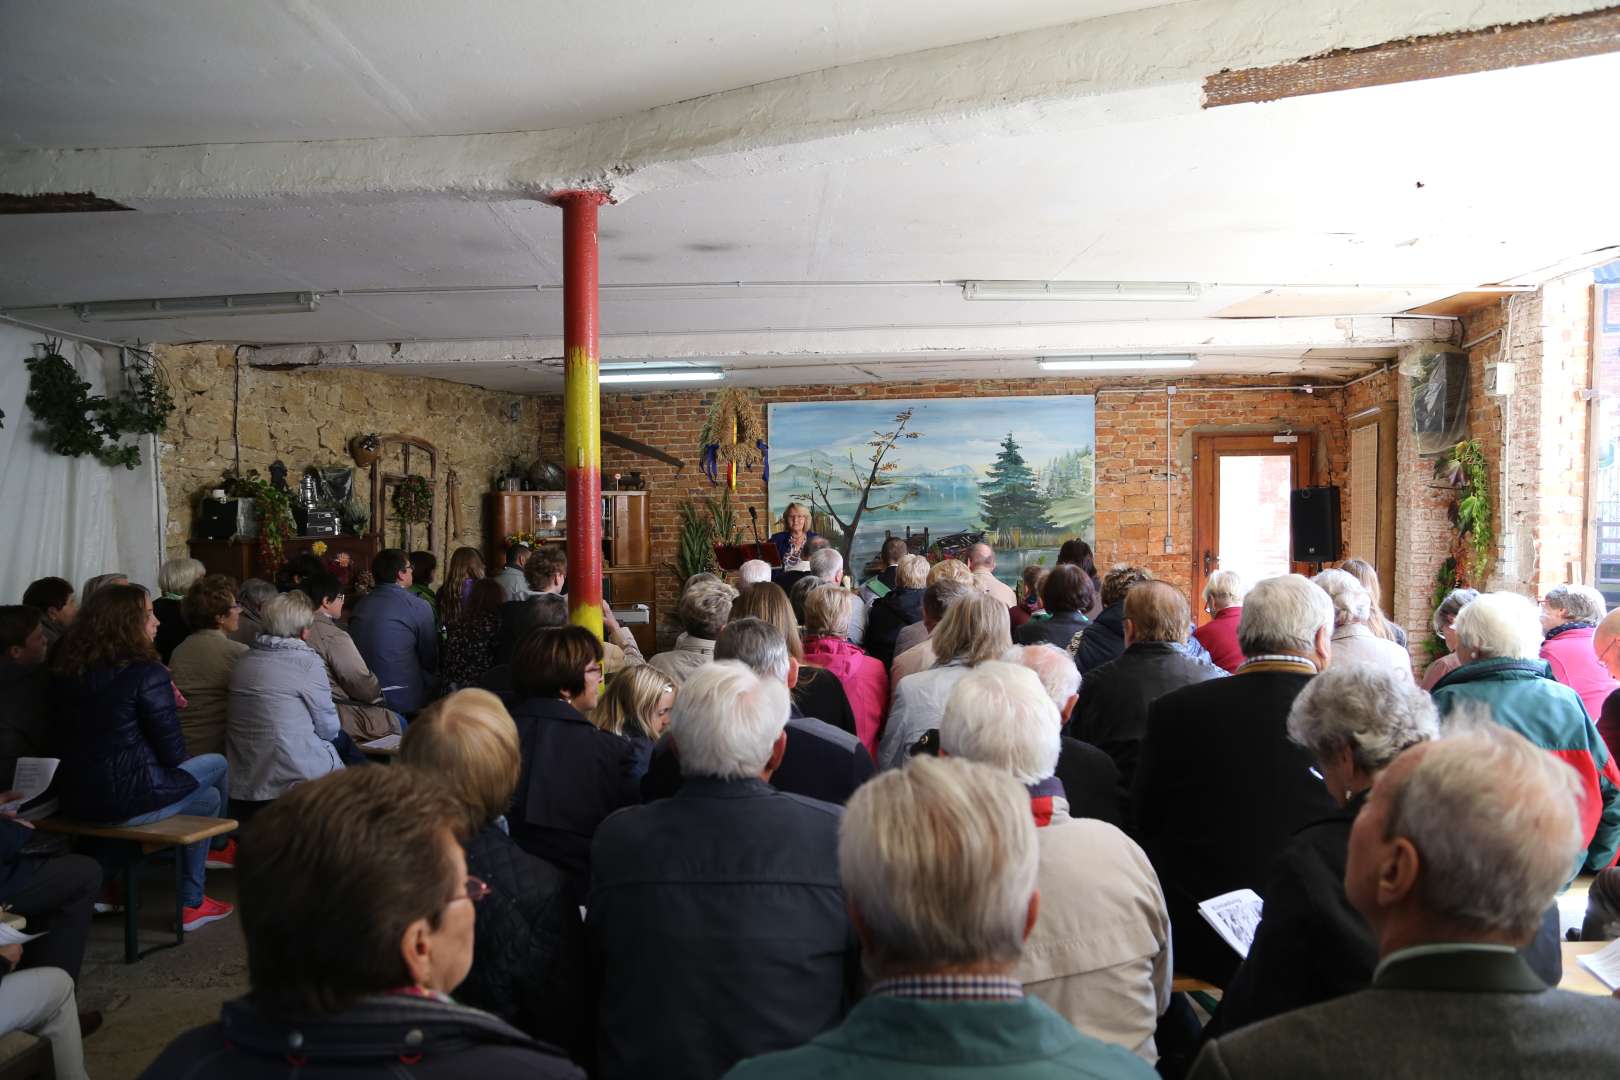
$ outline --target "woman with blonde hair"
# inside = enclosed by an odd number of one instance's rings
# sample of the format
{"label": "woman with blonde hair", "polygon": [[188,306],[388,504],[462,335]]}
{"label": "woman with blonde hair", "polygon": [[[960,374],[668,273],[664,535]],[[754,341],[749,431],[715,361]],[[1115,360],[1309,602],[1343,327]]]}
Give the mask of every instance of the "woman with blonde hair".
{"label": "woman with blonde hair", "polygon": [[407,728],[400,746],[400,762],[436,777],[466,814],[464,850],[469,875],[488,890],[474,909],[473,959],[470,973],[455,991],[457,1001],[491,1012],[536,1038],[566,1049],[576,1056],[587,1047],[591,1033],[577,988],[584,984],[584,934],[578,907],[569,901],[564,874],[549,863],[524,851],[508,835],[504,815],[517,789],[521,768],[520,739],[513,719],[498,697],[484,690],[464,688],[427,707]]}
{"label": "woman with blonde hair", "polygon": [[803,715],[817,719],[852,734],[856,734],[856,721],[852,706],[840,680],[826,669],[807,662],[797,620],[785,589],[772,582],[763,582],[750,587],[733,602],[730,619],[755,617],[771,624],[781,631],[791,657],[801,665],[797,684],[791,690],[792,701]]}
{"label": "woman with blonde hair", "polygon": [[590,718],[598,728],[648,746],[657,741],[668,725],[676,689],[667,676],[647,664],[629,664],[616,673],[601,694]]}
{"label": "woman with blonde hair", "polygon": [[1407,635],[1404,629],[1385,616],[1381,609],[1381,585],[1376,569],[1369,563],[1357,557],[1341,562],[1339,568],[1355,577],[1371,598],[1372,614],[1367,624],[1374,637],[1395,642],[1403,648],[1407,648]]}
{"label": "woman with blonde hair", "polygon": [[985,661],[1000,659],[1012,646],[1007,608],[988,594],[974,592],[952,603],[930,637],[937,661],[932,668],[909,675],[897,686],[892,709],[884,730],[877,760],[880,768],[893,768],[905,764],[912,744],[931,729],[939,727],[952,688],[971,668]]}
{"label": "woman with blonde hair", "polygon": [[845,589],[828,586],[813,591],[805,598],[806,638],[803,645],[806,660],[825,668],[841,682],[855,714],[856,734],[869,753],[876,754],[879,736],[888,709],[889,679],[885,665],[848,640],[852,606],[859,602],[855,594]]}
{"label": "woman with blonde hair", "polygon": [[437,592],[437,608],[441,625],[452,625],[460,620],[474,582],[485,577],[485,566],[483,557],[476,547],[464,546],[455,550],[450,559],[443,583]]}

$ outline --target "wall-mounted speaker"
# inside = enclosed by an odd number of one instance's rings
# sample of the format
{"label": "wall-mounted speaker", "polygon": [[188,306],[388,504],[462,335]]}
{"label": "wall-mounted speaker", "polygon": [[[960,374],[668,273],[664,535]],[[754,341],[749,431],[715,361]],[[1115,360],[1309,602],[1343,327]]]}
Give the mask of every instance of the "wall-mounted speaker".
{"label": "wall-mounted speaker", "polygon": [[1292,549],[1292,559],[1297,562],[1318,563],[1335,562],[1340,559],[1340,490],[1335,485],[1300,489],[1291,492],[1290,518]]}

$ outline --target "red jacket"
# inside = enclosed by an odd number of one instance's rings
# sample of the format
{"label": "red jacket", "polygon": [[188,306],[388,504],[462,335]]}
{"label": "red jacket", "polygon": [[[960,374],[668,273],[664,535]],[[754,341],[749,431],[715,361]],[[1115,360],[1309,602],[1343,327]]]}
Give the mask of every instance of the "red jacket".
{"label": "red jacket", "polygon": [[838,678],[844,689],[855,717],[857,737],[876,758],[878,739],[889,706],[889,677],[883,663],[865,654],[861,648],[841,638],[825,637],[810,637],[803,641],[804,662],[825,668]]}
{"label": "red jacket", "polygon": [[1594,626],[1572,625],[1554,631],[1542,644],[1539,656],[1550,665],[1554,679],[1577,691],[1589,716],[1595,721],[1601,717],[1604,700],[1620,686],[1597,657],[1593,648]]}
{"label": "red jacket", "polygon": [[1222,609],[1194,631],[1194,635],[1210,654],[1213,663],[1231,673],[1235,673],[1244,661],[1237,634],[1241,615],[1241,605],[1233,605]]}

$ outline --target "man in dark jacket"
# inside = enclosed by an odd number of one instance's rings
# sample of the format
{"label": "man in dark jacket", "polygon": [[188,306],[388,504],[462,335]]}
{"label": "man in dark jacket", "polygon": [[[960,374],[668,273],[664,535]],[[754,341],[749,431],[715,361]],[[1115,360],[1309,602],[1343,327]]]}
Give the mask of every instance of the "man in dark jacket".
{"label": "man in dark jacket", "polygon": [[47,637],[40,611],[27,605],[0,606],[0,700],[5,704],[0,710],[0,790],[12,784],[18,757],[50,757],[50,739],[45,706]]}
{"label": "man in dark jacket", "polygon": [[388,707],[409,716],[434,696],[438,663],[438,638],[437,621],[431,605],[409,591],[414,574],[407,555],[399,549],[383,549],[371,563],[378,587],[359,602],[347,627],[359,651],[379,680]]}
{"label": "man in dark jacket", "polygon": [[1118,659],[1100,665],[1084,676],[1069,734],[1108,752],[1120,771],[1123,792],[1129,791],[1151,703],[1168,692],[1222,675],[1214,666],[1188,657],[1180,647],[1186,640],[1189,617],[1187,602],[1173,586],[1161,581],[1143,581],[1129,590],[1123,605],[1125,650]]}
{"label": "man in dark jacket", "polygon": [[1070,641],[1068,648],[1083,678],[1093,669],[1118,658],[1125,651],[1124,628],[1124,600],[1131,588],[1139,582],[1151,580],[1151,574],[1143,567],[1121,566],[1113,569],[1104,578],[1101,591],[1102,612]]}
{"label": "man in dark jacket", "polygon": [[1184,686],[1151,703],[1132,788],[1132,830],[1157,870],[1171,916],[1176,971],[1224,986],[1241,958],[1199,916],[1197,903],[1239,888],[1261,889],[1269,867],[1298,829],[1333,812],[1335,805],[1313,769],[1307,752],[1289,739],[1286,723],[1294,698],[1329,660],[1334,616],[1327,594],[1300,575],[1261,580],[1247,596],[1238,636],[1247,660],[1236,675]]}
{"label": "man in dark jacket", "polygon": [[599,1077],[608,1080],[647,1077],[713,1080],[742,1058],[798,1045],[838,1023],[852,1003],[858,975],[858,951],[839,881],[837,851],[841,807],[775,790],[767,783],[787,752],[788,689],[779,679],[758,676],[737,660],[718,660],[693,672],[677,698],[670,729],[680,749],[684,782],[674,797],[617,812],[599,827],[593,847],[588,926],[603,984],[599,1007]]}

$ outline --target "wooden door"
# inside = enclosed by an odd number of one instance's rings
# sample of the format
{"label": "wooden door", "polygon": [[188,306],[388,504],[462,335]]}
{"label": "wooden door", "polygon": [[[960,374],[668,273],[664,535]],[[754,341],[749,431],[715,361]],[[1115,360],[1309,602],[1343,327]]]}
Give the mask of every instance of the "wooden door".
{"label": "wooden door", "polygon": [[1191,602],[1199,623],[1208,620],[1202,609],[1202,592],[1209,575],[1219,568],[1238,571],[1246,588],[1263,578],[1307,569],[1291,560],[1290,493],[1297,488],[1312,486],[1313,438],[1310,434],[1289,434],[1201,435],[1196,440],[1194,467],[1195,519]]}

